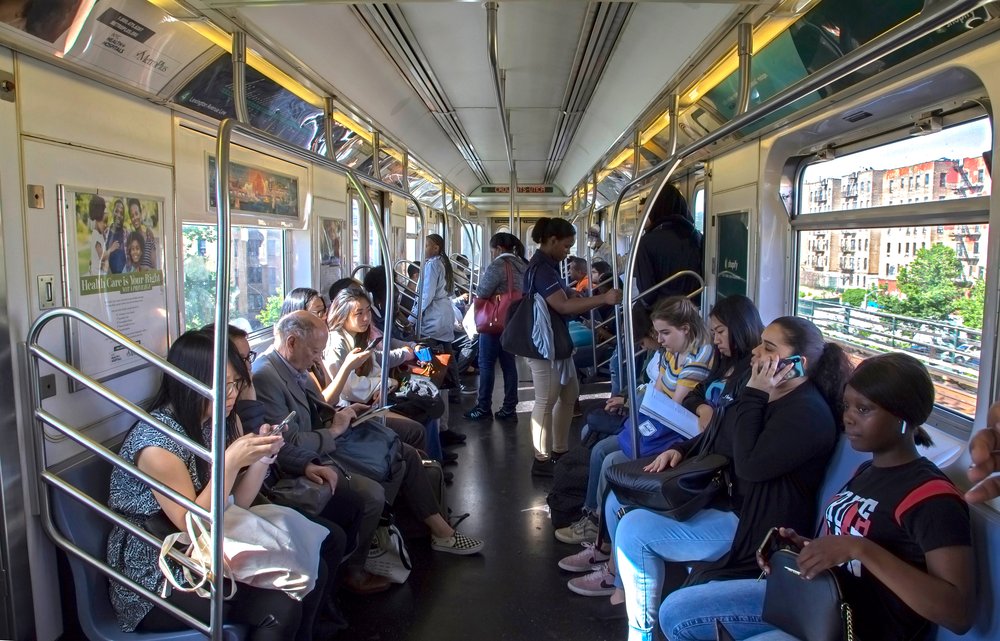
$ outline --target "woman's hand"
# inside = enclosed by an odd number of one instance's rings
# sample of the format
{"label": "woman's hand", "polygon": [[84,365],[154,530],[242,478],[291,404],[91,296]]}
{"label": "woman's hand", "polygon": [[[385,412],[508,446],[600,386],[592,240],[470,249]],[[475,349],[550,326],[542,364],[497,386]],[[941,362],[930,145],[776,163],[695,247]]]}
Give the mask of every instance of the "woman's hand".
{"label": "woman's hand", "polygon": [[339,477],[334,468],[313,463],[310,463],[305,466],[304,476],[311,481],[320,484],[329,484],[331,491],[335,493]]}
{"label": "woman's hand", "polygon": [[807,541],[798,556],[798,565],[804,579],[812,579],[824,570],[841,565],[859,558],[862,552],[862,546],[869,542],[864,537],[847,535],[830,535]]}
{"label": "woman's hand", "polygon": [[794,364],[789,364],[778,370],[778,364],[781,360],[776,356],[763,356],[751,364],[751,374],[746,386],[772,395],[780,384],[784,382],[785,378],[794,368]]}
{"label": "woman's hand", "polygon": [[1000,402],[993,404],[988,411],[987,424],[986,428],[977,432],[970,441],[969,448],[972,463],[969,468],[967,474],[970,481],[978,484],[966,493],[966,499],[972,503],[984,502],[1000,495],[1000,477],[988,478],[992,474],[1000,471]]}
{"label": "woman's hand", "polygon": [[605,304],[614,306],[620,303],[623,299],[623,294],[621,290],[617,289],[611,289],[601,296]]}
{"label": "woman's hand", "polygon": [[[235,440],[225,449],[225,463],[235,471],[245,468],[258,461],[265,462],[261,459],[273,459],[284,444],[283,438],[280,434],[274,435],[262,435],[247,433]],[[265,424],[268,430],[271,426]]]}
{"label": "woman's hand", "polygon": [[683,455],[677,450],[670,449],[658,455],[650,464],[644,466],[643,471],[651,473],[658,473],[670,468],[676,467],[683,459]]}
{"label": "woman's hand", "polygon": [[[810,540],[804,538],[799,535],[792,528],[778,528],[777,536],[787,542],[789,546],[794,546],[800,550],[805,546],[809,544]],[[755,554],[758,565],[765,574],[770,574],[769,558],[765,559],[761,553],[762,549],[758,549]],[[772,552],[769,549],[768,553]]]}
{"label": "woman's hand", "polygon": [[349,371],[352,371],[356,370],[365,364],[370,360],[372,355],[371,351],[366,351],[356,347],[347,354],[344,361],[343,368]]}
{"label": "woman's hand", "polygon": [[612,396],[607,400],[604,410],[610,413],[622,414],[625,408],[625,397],[621,396]]}

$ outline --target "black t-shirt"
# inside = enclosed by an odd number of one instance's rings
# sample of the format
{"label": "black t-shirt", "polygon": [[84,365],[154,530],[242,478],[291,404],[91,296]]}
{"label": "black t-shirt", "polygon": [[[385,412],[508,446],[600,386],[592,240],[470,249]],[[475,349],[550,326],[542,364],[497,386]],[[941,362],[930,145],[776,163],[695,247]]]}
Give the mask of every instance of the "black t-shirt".
{"label": "black t-shirt", "polygon": [[[972,546],[968,508],[960,493],[946,476],[931,462],[923,457],[906,464],[888,468],[874,467],[870,462],[862,465],[846,487],[831,500],[825,511],[824,535],[863,536],[912,566],[926,570],[926,553],[943,547]],[[911,609],[855,560],[841,567],[845,597],[854,611],[857,632],[863,641],[906,641],[923,638],[931,625]]]}

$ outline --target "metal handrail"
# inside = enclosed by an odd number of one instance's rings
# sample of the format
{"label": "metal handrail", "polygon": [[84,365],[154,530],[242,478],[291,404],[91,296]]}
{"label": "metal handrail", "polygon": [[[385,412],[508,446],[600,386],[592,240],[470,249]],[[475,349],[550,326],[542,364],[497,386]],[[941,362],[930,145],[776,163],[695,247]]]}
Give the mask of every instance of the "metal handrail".
{"label": "metal handrail", "polygon": [[357,266],[353,269],[351,273],[351,277],[354,278],[357,273],[363,270],[369,270],[373,268],[373,265],[367,264],[362,264]]}
{"label": "metal handrail", "polygon": [[[838,80],[929,34],[983,4],[984,0],[955,0],[948,3],[941,2],[925,4],[921,12],[807,77],[800,80],[754,108],[734,117],[728,122],[670,156],[659,165],[638,176],[624,185],[616,200],[612,215],[612,232],[615,237],[620,206],[624,198],[633,187],[664,171],[656,191],[649,198],[637,226],[637,231],[641,231],[645,225],[653,204],[681,161],[692,154],[732,134]],[[633,279],[639,243],[635,242],[630,248],[626,264],[625,301],[632,301]],[[634,338],[631,331],[632,323],[631,305],[623,305],[624,323],[626,328],[625,339],[628,354],[634,351]],[[638,408],[631,403],[630,416],[632,424],[633,452],[638,452]],[[627,359],[626,371],[630,384],[637,380],[634,359]],[[676,117],[672,121],[672,131],[676,130]]]}
{"label": "metal handrail", "polygon": [[512,147],[512,140],[509,123],[509,115],[506,109],[504,94],[499,66],[498,37],[498,2],[490,1],[485,3],[487,14],[487,49],[494,89],[497,102],[497,110],[501,123],[509,169],[510,187],[510,202],[509,222],[511,229],[514,230],[515,203],[517,182]]}
{"label": "metal handrail", "polygon": [[699,274],[691,270],[682,270],[673,274],[642,292],[636,295],[636,300],[641,300],[650,293],[662,287],[675,279],[687,276],[692,277],[699,281],[700,285],[697,289],[685,295],[688,298],[693,298],[705,290],[705,285],[704,278]]}
{"label": "metal handrail", "polygon": [[[35,429],[37,465],[43,480],[65,492],[151,543],[158,545],[163,541],[138,529],[100,503],[49,471],[44,440],[44,425],[50,426],[112,465],[140,479],[157,491],[211,523],[213,539],[222,537],[221,516],[216,514],[214,509],[207,510],[158,480],[127,463],[111,451],[43,408],[38,361],[44,362],[185,447],[199,457],[212,463],[213,481],[216,470],[223,470],[221,463],[224,448],[211,451],[169,427],[126,399],[120,396],[39,345],[40,334],[48,323],[58,318],[77,321],[109,339],[129,349],[141,359],[214,401],[215,397],[211,389],[164,359],[83,311],[72,308],[60,308],[47,311],[36,319],[29,330],[27,338],[28,368]],[[56,545],[109,576],[130,586],[136,585],[100,560],[81,549],[63,535],[53,522],[48,492],[41,492],[39,498],[44,529]],[[138,586],[147,596],[189,625],[206,634],[213,634],[216,628],[222,631],[222,618],[211,618],[208,626]],[[171,557],[194,570],[202,570],[181,554],[171,551]],[[219,556],[211,558],[212,572],[217,572],[216,564]],[[212,599],[223,597],[221,590],[215,590]]]}

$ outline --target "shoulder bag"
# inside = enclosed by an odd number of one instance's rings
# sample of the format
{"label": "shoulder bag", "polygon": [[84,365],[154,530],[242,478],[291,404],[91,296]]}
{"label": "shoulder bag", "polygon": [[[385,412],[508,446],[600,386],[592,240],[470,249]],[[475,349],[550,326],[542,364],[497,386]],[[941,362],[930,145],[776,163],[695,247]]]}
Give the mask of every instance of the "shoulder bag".
{"label": "shoulder bag", "polygon": [[[501,338],[501,345],[504,350],[514,355],[534,359],[558,361],[571,357],[574,349],[567,323],[560,314],[552,312],[544,298],[538,293],[532,291],[534,287],[534,272],[529,272],[528,287],[525,295],[510,306],[509,313]],[[543,356],[532,337],[546,321],[551,329],[551,357]]]}
{"label": "shoulder bag", "polygon": [[803,641],[855,641],[852,609],[844,598],[837,574],[837,567],[825,570],[809,580],[802,580],[798,567],[798,553],[783,549],[773,553],[769,559],[770,571],[767,580],[762,617],[764,621],[773,625]]}
{"label": "shoulder bag", "polygon": [[393,583],[401,584],[405,583],[412,569],[411,560],[402,535],[399,528],[390,520],[381,522],[374,533],[364,566],[365,570],[372,574],[386,577]]}
{"label": "shoulder bag", "polygon": [[333,496],[333,492],[328,483],[319,483],[312,481],[304,476],[287,476],[277,481],[266,493],[267,498],[281,505],[289,506],[309,515],[316,516],[322,511]]}
{"label": "shoulder bag", "polygon": [[507,291],[494,294],[488,298],[475,298],[474,303],[476,327],[479,333],[498,335],[503,333],[511,305],[523,297],[522,292],[515,290],[514,285],[513,269],[509,261],[504,260],[507,285]]}
{"label": "shoulder bag", "polygon": [[730,482],[729,476],[730,459],[724,455],[712,453],[712,446],[718,434],[726,406],[721,406],[715,410],[710,426],[702,436],[698,448],[675,467],[656,473],[646,472],[642,469],[656,457],[641,458],[610,466],[606,471],[607,486],[625,506],[636,506],[655,510],[679,521],[685,521],[710,504],[723,489],[729,490]]}
{"label": "shoulder bag", "polygon": [[382,482],[390,480],[395,470],[402,461],[402,447],[398,435],[378,421],[369,421],[360,425],[351,427],[336,439],[336,449],[333,453],[333,457],[348,468],[376,481]]}

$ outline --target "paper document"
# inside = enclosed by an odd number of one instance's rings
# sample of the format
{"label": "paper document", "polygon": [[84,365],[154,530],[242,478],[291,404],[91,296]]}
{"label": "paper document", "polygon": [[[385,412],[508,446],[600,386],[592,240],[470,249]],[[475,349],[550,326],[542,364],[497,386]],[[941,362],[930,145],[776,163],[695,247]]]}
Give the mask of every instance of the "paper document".
{"label": "paper document", "polygon": [[699,435],[698,417],[684,408],[678,403],[674,401],[664,392],[658,390],[654,384],[649,384],[646,388],[640,408],[641,412],[656,419],[685,437],[690,438]]}

